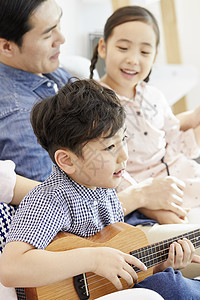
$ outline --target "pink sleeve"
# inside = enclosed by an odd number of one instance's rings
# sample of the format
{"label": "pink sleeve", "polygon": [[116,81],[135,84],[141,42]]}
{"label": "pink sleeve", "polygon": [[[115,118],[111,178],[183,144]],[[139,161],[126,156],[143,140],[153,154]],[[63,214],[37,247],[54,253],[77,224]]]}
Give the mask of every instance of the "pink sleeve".
{"label": "pink sleeve", "polygon": [[182,153],[187,157],[192,159],[197,157],[200,156],[200,149],[196,141],[193,129],[190,129],[186,131],[181,131],[180,128],[180,123],[173,113],[169,105],[165,103],[165,116],[164,129],[166,136],[165,136],[167,144],[167,148],[168,147],[172,148],[169,150],[172,151],[176,153]]}

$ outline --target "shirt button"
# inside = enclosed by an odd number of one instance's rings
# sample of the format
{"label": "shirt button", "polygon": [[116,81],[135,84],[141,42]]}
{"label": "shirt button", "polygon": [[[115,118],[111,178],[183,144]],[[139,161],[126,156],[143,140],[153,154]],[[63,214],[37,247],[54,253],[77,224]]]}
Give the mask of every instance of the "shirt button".
{"label": "shirt button", "polygon": [[99,203],[95,200],[94,203],[95,206]]}
{"label": "shirt button", "polygon": [[48,82],[47,85],[47,87],[51,87],[52,83],[51,85],[51,82]]}

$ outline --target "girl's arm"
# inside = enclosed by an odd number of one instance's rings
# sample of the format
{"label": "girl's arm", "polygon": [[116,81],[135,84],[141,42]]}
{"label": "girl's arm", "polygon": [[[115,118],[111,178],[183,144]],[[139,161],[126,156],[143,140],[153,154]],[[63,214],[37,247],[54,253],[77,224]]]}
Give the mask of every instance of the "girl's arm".
{"label": "girl's arm", "polygon": [[130,287],[137,279],[137,275],[131,266],[131,263],[143,271],[147,270],[143,263],[136,258],[130,255],[115,249],[106,247],[98,247],[80,248],[66,251],[56,252],[47,251],[34,248],[32,245],[22,242],[11,242],[6,245],[0,259],[0,280],[4,286],[21,287],[36,287],[50,284],[87,272],[93,272],[108,279],[114,284],[117,289],[121,289],[122,287],[119,277],[124,278]]}
{"label": "girl's arm", "polygon": [[183,131],[185,131],[191,128],[194,128],[200,124],[200,107],[197,107],[196,109],[192,111],[188,111],[181,113],[175,116],[179,119],[180,123],[180,129]]}

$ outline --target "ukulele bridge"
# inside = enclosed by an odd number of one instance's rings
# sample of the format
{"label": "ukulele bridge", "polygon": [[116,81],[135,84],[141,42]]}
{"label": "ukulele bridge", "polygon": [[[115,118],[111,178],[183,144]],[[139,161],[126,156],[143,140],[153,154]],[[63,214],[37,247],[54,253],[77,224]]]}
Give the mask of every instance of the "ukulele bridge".
{"label": "ukulele bridge", "polygon": [[73,281],[75,289],[78,295],[80,300],[86,300],[90,298],[90,297],[87,281],[86,275],[85,273],[83,274],[78,275],[74,277],[73,276]]}

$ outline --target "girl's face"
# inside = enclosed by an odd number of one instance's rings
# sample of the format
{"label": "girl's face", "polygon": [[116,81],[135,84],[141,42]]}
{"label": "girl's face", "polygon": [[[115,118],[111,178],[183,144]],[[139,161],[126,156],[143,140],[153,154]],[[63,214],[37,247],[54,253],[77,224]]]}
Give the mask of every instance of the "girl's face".
{"label": "girl's face", "polygon": [[129,98],[133,98],[135,90],[134,89],[138,82],[144,80],[150,72],[155,60],[157,51],[156,48],[156,35],[151,25],[138,21],[133,21],[124,23],[114,28],[112,33],[105,44],[103,38],[99,44],[99,55],[105,59],[107,73],[102,79],[103,82],[107,84],[120,95],[125,96]]}

